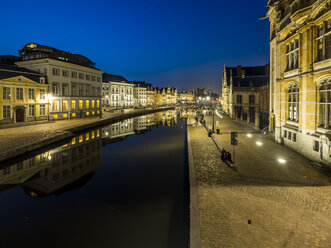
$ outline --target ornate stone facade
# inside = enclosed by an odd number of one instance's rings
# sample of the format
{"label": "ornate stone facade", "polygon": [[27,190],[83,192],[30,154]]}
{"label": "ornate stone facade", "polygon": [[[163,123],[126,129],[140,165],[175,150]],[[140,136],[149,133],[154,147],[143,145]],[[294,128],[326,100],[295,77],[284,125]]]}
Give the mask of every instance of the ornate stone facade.
{"label": "ornate stone facade", "polygon": [[270,0],[268,4],[267,16],[270,22],[270,124],[269,129],[273,132],[275,140],[288,146],[311,159],[329,164],[331,163],[331,55],[331,0],[284,0],[280,1]]}

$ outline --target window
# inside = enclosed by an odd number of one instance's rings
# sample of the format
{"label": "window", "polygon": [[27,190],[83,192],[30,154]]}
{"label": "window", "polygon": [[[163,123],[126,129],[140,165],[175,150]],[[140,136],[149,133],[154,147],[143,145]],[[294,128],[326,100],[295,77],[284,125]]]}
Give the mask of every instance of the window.
{"label": "window", "polygon": [[11,174],[11,167],[10,166],[3,169],[3,175],[6,175]]}
{"label": "window", "polygon": [[62,109],[63,111],[67,111],[68,109],[68,101],[67,100],[63,100],[62,105]]}
{"label": "window", "polygon": [[92,86],[91,89],[91,96],[96,96],[96,92],[94,91],[96,91],[96,87],[94,86]]}
{"label": "window", "polygon": [[319,93],[320,97],[320,102],[319,100],[320,108],[320,126],[327,129],[331,127],[331,78],[328,78],[320,83]]}
{"label": "window", "polygon": [[79,73],[79,79],[84,79],[84,74],[83,73]]}
{"label": "window", "polygon": [[9,119],[10,117],[10,106],[3,106],[3,119]]}
{"label": "window", "polygon": [[52,74],[55,76],[60,76],[60,69],[54,68],[52,70]]}
{"label": "window", "polygon": [[288,139],[291,140],[291,134],[293,133],[289,132],[288,133]]}
{"label": "window", "polygon": [[46,98],[46,90],[44,89],[40,89],[40,100],[45,100]]}
{"label": "window", "polygon": [[52,103],[52,107],[53,111],[59,111],[59,101],[57,100],[53,100]]}
{"label": "window", "polygon": [[287,136],[287,130],[284,130],[284,136],[282,137],[286,138]]}
{"label": "window", "polygon": [[86,74],[86,80],[90,80],[90,75],[88,74]]}
{"label": "window", "polygon": [[97,82],[100,82],[101,80],[101,78],[99,77],[97,77]]}
{"label": "window", "polygon": [[86,96],[90,96],[90,90],[91,86],[87,84],[86,87]]}
{"label": "window", "polygon": [[67,83],[62,83],[62,95],[65,96],[69,96],[69,84]]}
{"label": "window", "polygon": [[3,87],[3,99],[6,100],[10,100],[11,99],[10,88],[11,87]]}
{"label": "window", "polygon": [[46,112],[45,113],[46,105],[40,105],[40,115],[43,116],[44,116]]}
{"label": "window", "polygon": [[77,96],[77,84],[76,83],[72,83],[71,88],[71,93],[73,96]]}
{"label": "window", "polygon": [[83,100],[79,100],[79,109],[82,110],[83,108]]}
{"label": "window", "polygon": [[96,81],[96,77],[92,75],[91,78],[92,81]]}
{"label": "window", "polygon": [[16,88],[16,99],[19,100],[23,100],[23,88]]}
{"label": "window", "polygon": [[249,107],[249,114],[250,120],[248,120],[252,123],[255,123],[255,108],[253,107]]}
{"label": "window", "polygon": [[71,73],[71,77],[73,78],[77,78],[77,72],[73,71]]}
{"label": "window", "polygon": [[238,95],[236,96],[237,100],[237,103],[240,104],[242,103],[242,95]]}
{"label": "window", "polygon": [[251,104],[255,104],[255,96],[253,95],[249,95],[249,103]]}
{"label": "window", "polygon": [[62,73],[63,77],[69,77],[69,71],[67,70],[62,70]]}
{"label": "window", "polygon": [[15,170],[19,171],[23,170],[23,162],[21,161],[22,162],[18,162],[16,166],[18,167],[16,167],[17,169]]}
{"label": "window", "polygon": [[89,104],[89,100],[86,100],[86,109],[89,109],[90,108]]}
{"label": "window", "polygon": [[316,139],[313,143],[313,150],[317,152],[319,151],[319,141],[316,141]]}
{"label": "window", "polygon": [[34,116],[35,114],[35,106],[33,105],[29,105],[28,108],[28,112],[29,116]]}
{"label": "window", "polygon": [[84,96],[85,95],[84,92],[85,94],[84,90],[84,86],[85,85],[81,84],[79,86],[79,96]]}
{"label": "window", "polygon": [[299,44],[298,39],[295,40],[287,45],[287,50],[286,54],[287,58],[287,71],[288,71],[299,68],[298,67],[299,55]]}
{"label": "window", "polygon": [[101,101],[97,100],[97,108],[100,108],[100,102]]}
{"label": "window", "polygon": [[35,98],[35,89],[28,89],[28,99],[34,100]]}
{"label": "window", "polygon": [[72,100],[71,104],[71,108],[72,110],[76,110],[76,100]]}
{"label": "window", "polygon": [[318,36],[316,40],[317,40],[318,54],[318,59],[319,61],[331,58],[331,19],[329,19],[329,20],[322,23],[318,28]]}
{"label": "window", "polygon": [[95,100],[92,100],[91,103],[91,108],[95,108]]}
{"label": "window", "polygon": [[293,133],[293,136],[292,141],[296,142],[296,133]]}
{"label": "window", "polygon": [[60,92],[60,88],[59,83],[57,83],[53,82],[52,85],[52,91],[53,95],[59,95],[60,94],[59,90]]}
{"label": "window", "polygon": [[288,87],[287,96],[288,94],[288,119],[294,121],[298,122],[299,120],[299,85],[297,84],[293,84]]}
{"label": "window", "polygon": [[101,96],[101,87],[97,87],[97,95],[95,96]]}

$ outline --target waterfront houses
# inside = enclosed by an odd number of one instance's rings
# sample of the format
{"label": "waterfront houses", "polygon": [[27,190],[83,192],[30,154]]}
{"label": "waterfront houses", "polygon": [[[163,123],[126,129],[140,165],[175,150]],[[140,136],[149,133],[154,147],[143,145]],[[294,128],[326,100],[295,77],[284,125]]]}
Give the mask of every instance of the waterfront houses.
{"label": "waterfront houses", "polygon": [[51,108],[50,111],[50,119],[65,119],[70,118],[92,116],[101,114],[101,91],[102,71],[95,68],[95,63],[84,56],[79,54],[73,54],[56,49],[52,47],[41,45],[34,43],[29,43],[19,51],[20,57],[22,61],[16,62],[17,65],[46,75],[50,86],[50,95],[49,100]]}
{"label": "waterfront houses", "polygon": [[181,91],[181,92],[177,94],[177,102],[183,104],[194,104],[196,101],[195,92],[193,91]]}
{"label": "waterfront houses", "polygon": [[122,76],[105,73],[103,73],[102,80],[102,107],[113,107],[117,108],[118,107],[122,108],[125,107],[133,107],[134,103],[134,85]]}
{"label": "waterfront houses", "polygon": [[311,159],[325,163],[331,163],[331,15],[331,0],[305,1],[301,0],[291,1],[277,1],[269,0],[267,15],[270,22],[270,61],[271,65],[270,72],[270,129],[273,133],[275,140],[293,149]]}
{"label": "waterfront houses", "polygon": [[0,64],[0,124],[9,124],[23,122],[30,122],[34,121],[47,120],[49,116],[50,108],[48,100],[49,96],[49,88],[47,78],[45,75],[25,68],[21,68],[13,65]]}
{"label": "waterfront houses", "polygon": [[223,111],[229,114],[233,118],[241,121],[259,130],[268,126],[269,116],[268,114],[269,110],[269,65],[261,66],[254,66],[244,67],[240,66],[234,67],[226,67],[225,64],[222,77],[222,89]]}

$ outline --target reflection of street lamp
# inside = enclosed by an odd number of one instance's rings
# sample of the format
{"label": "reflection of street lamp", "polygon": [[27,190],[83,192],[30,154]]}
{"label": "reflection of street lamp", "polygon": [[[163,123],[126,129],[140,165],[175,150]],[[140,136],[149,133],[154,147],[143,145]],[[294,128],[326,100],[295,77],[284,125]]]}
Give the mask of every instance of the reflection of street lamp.
{"label": "reflection of street lamp", "polygon": [[210,101],[211,98],[209,97],[211,96],[207,96],[206,99],[208,101]]}

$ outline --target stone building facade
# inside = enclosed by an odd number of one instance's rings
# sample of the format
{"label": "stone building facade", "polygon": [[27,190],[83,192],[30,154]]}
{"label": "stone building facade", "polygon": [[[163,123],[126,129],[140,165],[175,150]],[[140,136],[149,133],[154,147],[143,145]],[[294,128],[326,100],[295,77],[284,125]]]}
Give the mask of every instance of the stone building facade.
{"label": "stone building facade", "polygon": [[17,65],[46,75],[50,86],[50,119],[63,119],[81,117],[92,116],[101,114],[101,91],[102,71],[95,68],[95,63],[82,55],[65,52],[51,47],[33,43],[29,43],[19,51],[20,57],[22,61],[16,62]]}
{"label": "stone building facade", "polygon": [[103,72],[102,81],[102,106],[105,107],[115,107],[113,108],[120,107],[120,108],[127,107],[133,107],[134,103],[133,95],[133,91],[134,85],[122,76],[104,73]]}
{"label": "stone building facade", "polygon": [[331,164],[331,0],[270,0],[268,4],[267,16],[270,22],[270,122],[270,129],[273,133],[276,141],[282,143],[309,158],[324,163]]}
{"label": "stone building facade", "polygon": [[22,122],[27,122],[45,120],[49,118],[50,107],[49,104],[49,87],[47,77],[42,74],[25,68],[21,68],[17,66],[0,64],[0,124],[8,124]]}
{"label": "stone building facade", "polygon": [[268,126],[269,122],[269,69],[269,65],[261,66],[254,66],[244,67],[240,66],[234,67],[224,67],[222,79],[222,109],[233,118],[241,121],[257,129],[262,129]]}

